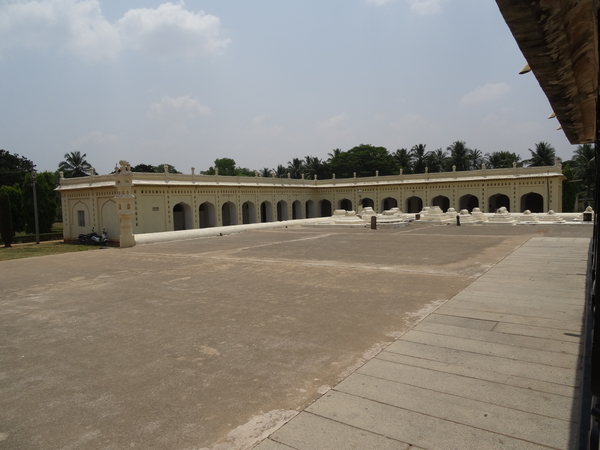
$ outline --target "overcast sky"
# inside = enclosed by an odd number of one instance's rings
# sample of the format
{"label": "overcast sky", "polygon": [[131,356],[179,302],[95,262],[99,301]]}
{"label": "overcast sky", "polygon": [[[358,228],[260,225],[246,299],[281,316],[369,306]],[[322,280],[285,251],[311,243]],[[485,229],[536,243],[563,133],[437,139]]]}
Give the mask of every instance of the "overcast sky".
{"label": "overcast sky", "polygon": [[170,163],[183,172],[206,170],[216,158],[232,157],[239,166],[257,169],[285,164],[294,157],[315,156],[325,159],[334,147],[346,150],[362,143],[385,147],[390,151],[423,143],[431,151],[461,139],[484,153],[505,150],[529,157],[528,149],[540,141],[550,142],[562,158],[571,158],[573,150],[554,119],[546,119],[552,110],[533,74],[517,75],[525,61],[493,0],[190,0],[172,3],[150,0],[0,0],[0,148],[30,158],[40,170],[55,170],[66,152],[81,151],[99,173],[108,173],[121,158],[134,165]]}

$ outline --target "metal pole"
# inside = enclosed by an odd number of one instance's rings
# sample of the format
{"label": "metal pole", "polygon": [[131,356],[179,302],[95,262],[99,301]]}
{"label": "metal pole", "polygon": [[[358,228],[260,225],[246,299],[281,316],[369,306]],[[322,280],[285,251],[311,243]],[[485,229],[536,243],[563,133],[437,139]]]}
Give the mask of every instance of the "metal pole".
{"label": "metal pole", "polygon": [[34,209],[35,232],[36,236],[36,244],[40,244],[39,229],[38,212],[37,203],[36,182],[37,176],[37,172],[33,171],[32,174],[33,197]]}

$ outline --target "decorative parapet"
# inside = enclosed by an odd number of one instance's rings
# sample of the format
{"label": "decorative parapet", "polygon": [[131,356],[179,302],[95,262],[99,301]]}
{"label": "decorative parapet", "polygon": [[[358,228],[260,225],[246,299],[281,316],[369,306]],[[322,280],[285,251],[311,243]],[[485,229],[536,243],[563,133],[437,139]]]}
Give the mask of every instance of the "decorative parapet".
{"label": "decorative parapet", "polygon": [[316,189],[323,187],[335,187],[370,185],[403,184],[413,184],[439,182],[484,181],[542,177],[559,177],[564,180],[560,165],[535,167],[520,167],[466,171],[441,172],[420,174],[406,174],[366,177],[337,178],[333,179],[300,179],[268,177],[253,177],[191,174],[151,173],[131,172],[130,167],[126,161],[121,161],[124,165],[115,168],[115,173],[111,174],[72,178],[61,178],[58,190],[78,189],[91,184],[110,186],[155,185],[163,184],[168,185],[209,186],[213,185],[226,186],[255,186]]}

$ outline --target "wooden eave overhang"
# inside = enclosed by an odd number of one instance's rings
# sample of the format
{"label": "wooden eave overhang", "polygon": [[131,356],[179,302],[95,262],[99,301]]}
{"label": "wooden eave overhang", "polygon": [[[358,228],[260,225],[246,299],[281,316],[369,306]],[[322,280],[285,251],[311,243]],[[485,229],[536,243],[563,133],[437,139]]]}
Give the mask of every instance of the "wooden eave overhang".
{"label": "wooden eave overhang", "polygon": [[516,41],[549,101],[569,141],[573,144],[591,143],[595,141],[596,129],[596,103],[598,96],[598,0],[496,0],[499,8]]}

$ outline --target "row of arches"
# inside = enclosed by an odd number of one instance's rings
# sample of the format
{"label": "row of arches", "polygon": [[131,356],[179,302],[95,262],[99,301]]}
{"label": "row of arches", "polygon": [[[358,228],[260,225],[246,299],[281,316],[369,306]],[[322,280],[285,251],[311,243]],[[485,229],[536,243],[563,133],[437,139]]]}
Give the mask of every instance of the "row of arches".
{"label": "row of arches", "polygon": [[[244,202],[241,206],[241,224],[249,224],[257,222],[268,222],[332,216],[333,206],[329,200],[324,199],[316,203],[311,200],[306,201],[304,205],[298,199],[290,204],[283,199],[274,205],[268,201],[264,201],[257,206],[251,201]],[[200,228],[214,227],[218,225],[224,226],[237,225],[239,220],[235,203],[229,201],[221,205],[221,223],[218,224],[216,206],[208,201],[201,204],[198,211],[198,222]],[[191,206],[184,202],[180,202],[173,207],[173,230],[183,230],[193,228],[193,214]],[[544,212],[544,199],[540,194],[531,192],[522,196],[520,200],[520,211]],[[509,197],[503,194],[494,194],[488,198],[488,212],[493,212],[502,207],[506,207],[510,211],[515,206],[511,204]],[[467,209],[470,213],[474,208],[480,207],[480,200],[476,195],[468,194],[459,198],[457,210]],[[412,196],[405,200],[403,211],[407,213],[418,213],[424,208],[423,200],[417,196]],[[431,199],[431,206],[439,206],[445,213],[451,206],[449,197],[440,195]],[[398,207],[398,201],[392,197],[386,197],[381,202],[381,210],[387,210]],[[353,204],[350,199],[344,198],[337,201],[336,209],[353,210]],[[360,204],[364,207],[370,207],[375,209],[375,202],[370,198],[362,198]]]}
{"label": "row of arches", "polygon": [[[258,207],[251,201],[244,202],[241,206],[241,224],[250,224],[258,222],[266,223],[267,222],[293,220],[305,218],[327,217],[332,215],[332,209],[331,202],[327,200],[322,200],[316,205],[312,200],[308,200],[304,206],[298,199],[288,206],[288,202],[281,200],[275,204],[275,209],[270,201],[263,201]],[[218,224],[216,206],[208,201],[201,204],[198,211],[198,222],[200,228],[214,227],[218,225],[225,226],[238,225],[238,217],[235,203],[229,201],[221,205],[221,223]],[[180,202],[173,207],[173,230],[193,229],[193,216],[191,206],[184,202]]]}
{"label": "row of arches", "polygon": [[[544,200],[543,196],[537,193],[532,192],[521,196],[520,202],[520,211],[530,210],[531,212],[538,213],[544,212]],[[509,197],[504,194],[494,194],[488,198],[487,204],[488,212],[493,213],[502,207],[504,207],[509,211],[516,209],[516,205],[512,205]],[[470,213],[475,208],[480,208],[480,201],[478,197],[474,195],[468,194],[461,197],[458,202],[457,210],[467,209]],[[406,204],[405,212],[410,213],[417,213],[423,209],[423,200],[419,197],[414,196],[407,199]],[[431,206],[438,206],[444,213],[451,207],[449,197],[439,195],[431,200]]]}

